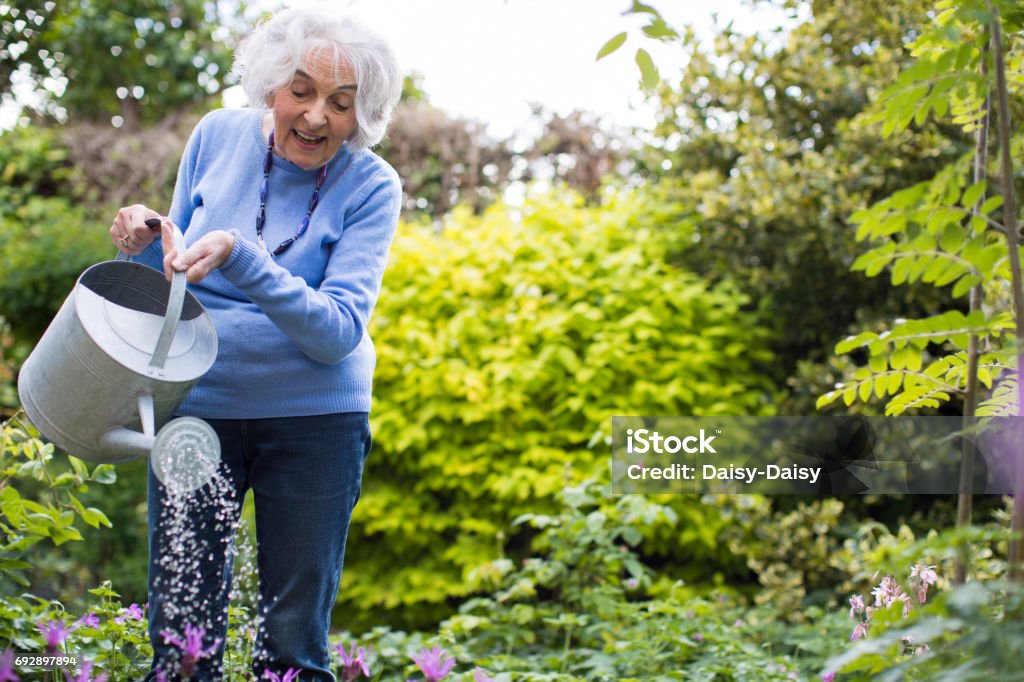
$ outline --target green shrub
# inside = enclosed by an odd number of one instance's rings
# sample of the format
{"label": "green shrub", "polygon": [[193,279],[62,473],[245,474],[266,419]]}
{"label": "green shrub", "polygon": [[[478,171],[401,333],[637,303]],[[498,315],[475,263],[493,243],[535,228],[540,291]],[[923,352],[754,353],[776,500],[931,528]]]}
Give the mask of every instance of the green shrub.
{"label": "green shrub", "polygon": [[67,162],[68,153],[55,131],[38,127],[19,127],[0,135],[0,260],[4,265],[0,278],[0,316],[9,326],[15,340],[32,343],[42,334],[83,270],[94,263],[112,258],[114,251],[103,225],[90,218],[75,194],[76,170]]}
{"label": "green shrub", "polygon": [[[439,233],[427,226],[402,225],[372,327],[378,355],[373,420],[375,442],[351,533],[340,608],[347,628],[382,622],[419,627],[448,613],[454,602],[482,588],[471,572],[482,560],[499,556],[506,542],[510,552],[525,552],[531,532],[506,539],[502,530],[519,514],[550,512],[559,489],[609,465],[611,417],[617,414],[763,414],[772,411],[770,388],[762,369],[770,357],[762,350],[765,338],[744,306],[749,302],[727,284],[710,288],[693,275],[666,264],[664,247],[639,197],[611,197],[603,208],[587,208],[576,194],[556,194],[528,200],[521,210],[498,204],[479,216],[457,209]],[[718,547],[714,529],[718,511],[701,506],[697,498],[678,498],[692,522],[678,532],[653,527],[673,562],[682,566]]]}

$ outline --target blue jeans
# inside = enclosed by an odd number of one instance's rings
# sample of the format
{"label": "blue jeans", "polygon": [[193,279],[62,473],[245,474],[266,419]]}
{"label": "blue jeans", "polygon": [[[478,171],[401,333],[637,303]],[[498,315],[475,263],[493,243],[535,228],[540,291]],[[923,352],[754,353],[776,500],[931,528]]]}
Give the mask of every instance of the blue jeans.
{"label": "blue jeans", "polygon": [[186,625],[205,628],[203,650],[213,649],[194,664],[193,680],[221,680],[235,534],[244,493],[251,487],[255,504],[260,623],[256,635],[253,669],[258,680],[266,668],[281,676],[289,668],[302,668],[301,681],[336,681],[331,671],[328,638],[331,611],[338,592],[351,513],[360,495],[363,466],[372,444],[366,412],[314,416],[247,420],[206,420],[219,435],[222,451],[221,476],[191,494],[171,498],[150,470],[148,486],[149,504],[149,631],[154,650],[153,668],[146,680],[154,680],[158,669],[164,669],[173,680],[181,664],[191,665],[163,635],[165,631],[184,642]]}

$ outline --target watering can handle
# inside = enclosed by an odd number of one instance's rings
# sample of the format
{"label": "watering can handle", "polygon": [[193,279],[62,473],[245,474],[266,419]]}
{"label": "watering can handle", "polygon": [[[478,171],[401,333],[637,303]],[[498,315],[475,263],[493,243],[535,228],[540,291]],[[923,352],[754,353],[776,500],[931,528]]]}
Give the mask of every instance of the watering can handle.
{"label": "watering can handle", "polygon": [[[173,273],[168,303],[162,328],[149,365],[151,369],[159,370],[164,367],[180,318],[184,303],[186,290],[186,273],[182,271]],[[173,236],[175,246],[179,254],[185,252],[184,235],[178,227],[174,225]],[[115,260],[128,260],[129,256],[119,251]]]}

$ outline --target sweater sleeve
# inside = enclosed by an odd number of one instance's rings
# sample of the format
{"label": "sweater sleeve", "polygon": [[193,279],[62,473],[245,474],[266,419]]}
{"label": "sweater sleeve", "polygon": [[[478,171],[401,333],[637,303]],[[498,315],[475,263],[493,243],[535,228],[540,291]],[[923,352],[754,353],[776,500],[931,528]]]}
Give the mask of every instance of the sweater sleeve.
{"label": "sweater sleeve", "polygon": [[326,364],[338,364],[357,347],[364,337],[369,318],[378,297],[389,250],[396,228],[401,202],[401,189],[397,176],[392,172],[379,174],[364,186],[369,188],[365,196],[346,217],[341,238],[332,245],[323,281],[318,288],[310,287],[303,278],[292,274],[274,261],[270,254],[234,231],[236,241],[232,253],[219,272],[244,294],[311,359]]}

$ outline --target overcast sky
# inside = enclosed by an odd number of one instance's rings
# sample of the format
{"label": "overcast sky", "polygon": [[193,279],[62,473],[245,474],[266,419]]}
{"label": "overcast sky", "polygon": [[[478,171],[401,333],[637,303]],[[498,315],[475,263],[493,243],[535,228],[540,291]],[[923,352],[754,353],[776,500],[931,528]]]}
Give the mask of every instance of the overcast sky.
{"label": "overcast sky", "polygon": [[[404,70],[420,72],[429,100],[448,112],[487,123],[492,134],[504,137],[522,129],[530,114],[530,103],[538,103],[563,115],[578,109],[600,114],[607,123],[618,126],[645,125],[653,121],[638,90],[638,70],[633,60],[636,47],[642,45],[652,53],[663,74],[669,75],[683,66],[681,50],[641,39],[638,28],[646,22],[643,15],[622,16],[631,0],[325,0],[329,4],[353,13],[391,40]],[[767,29],[785,22],[782,12],[766,10],[754,12],[744,0],[652,0],[672,26],[692,25],[705,40],[712,35],[712,11],[717,12],[721,23],[732,20],[736,29],[744,33]],[[625,29],[631,35],[624,48],[599,62],[594,60],[597,52],[608,39]],[[0,128],[12,125],[16,117],[10,107],[0,113]],[[279,5],[276,0],[258,0],[249,4],[251,12]],[[230,106],[245,100],[229,90],[224,102]],[[304,0],[291,0],[284,5],[310,4]]]}
{"label": "overcast sky", "polygon": [[[518,128],[529,115],[529,102],[538,102],[564,115],[575,108],[603,114],[611,123],[638,124],[650,118],[630,108],[639,104],[638,70],[633,60],[636,46],[644,45],[654,56],[663,74],[682,67],[681,51],[642,40],[638,30],[633,30],[624,48],[600,61],[595,61],[596,53],[609,38],[624,30],[636,29],[646,23],[642,15],[622,16],[631,3],[627,0],[434,0],[427,2],[411,0],[337,0],[338,4],[349,7],[375,29],[390,38],[405,69],[424,74],[424,87],[432,102],[443,109],[489,123],[494,134],[506,135]],[[721,22],[732,19],[737,30],[751,32],[784,22],[783,13],[762,11],[756,15],[742,0],[655,0],[652,4],[662,10],[668,23],[678,28],[685,24],[694,25],[700,36],[711,36],[712,10],[717,11]]]}

